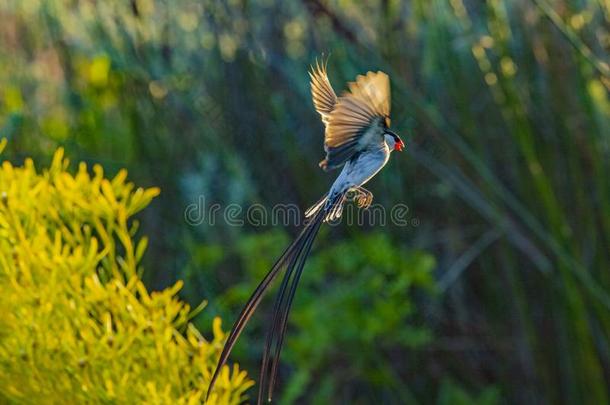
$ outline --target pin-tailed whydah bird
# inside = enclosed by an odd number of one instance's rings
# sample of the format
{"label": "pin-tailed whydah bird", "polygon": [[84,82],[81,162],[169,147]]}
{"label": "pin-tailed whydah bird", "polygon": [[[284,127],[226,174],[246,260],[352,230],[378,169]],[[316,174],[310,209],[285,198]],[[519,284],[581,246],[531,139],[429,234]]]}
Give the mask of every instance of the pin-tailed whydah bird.
{"label": "pin-tailed whydah bird", "polygon": [[305,212],[306,224],[296,239],[284,252],[254,291],[234,324],[223,349],[208,389],[208,398],[218,376],[239,336],[274,279],[284,270],[284,276],[274,306],[271,323],[268,330],[262,363],[258,399],[258,404],[271,400],[278,369],[279,356],[287,326],[287,318],[304,265],[318,231],[323,222],[338,220],[341,216],[343,207],[348,198],[354,198],[359,207],[368,207],[372,201],[372,193],[361,187],[386,165],[392,151],[401,151],[405,145],[399,136],[389,130],[390,122],[390,88],[388,75],[380,71],[358,76],[355,81],[348,84],[350,90],[337,97],[329,81],[325,65],[317,63],[310,71],[312,99],[316,110],[320,115],[325,126],[324,148],[327,156],[318,165],[326,171],[344,167],[328,193]]}

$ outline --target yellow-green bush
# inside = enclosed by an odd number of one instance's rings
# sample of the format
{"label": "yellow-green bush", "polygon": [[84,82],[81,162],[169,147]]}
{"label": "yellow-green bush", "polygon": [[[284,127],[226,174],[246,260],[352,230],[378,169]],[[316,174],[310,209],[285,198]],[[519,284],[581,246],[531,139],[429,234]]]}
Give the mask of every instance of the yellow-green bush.
{"label": "yellow-green bush", "polygon": [[[102,168],[95,165],[91,176],[83,163],[74,176],[67,172],[68,161],[64,159],[62,150],[57,150],[50,168],[38,174],[31,160],[26,160],[23,167],[15,167],[5,160],[0,169],[0,402],[40,404],[53,403],[114,403],[195,404],[202,403],[224,337],[218,318],[214,322],[214,339],[207,342],[188,321],[194,312],[176,297],[180,282],[164,291],[149,293],[140,280],[138,263],[146,247],[146,239],[134,240],[137,224],[129,218],[145,207],[160,190],[154,188],[145,190],[125,181],[127,172],[121,171],[111,180],[104,179]],[[243,402],[245,390],[253,384],[235,364],[232,370],[226,366],[208,404],[236,404]]]}

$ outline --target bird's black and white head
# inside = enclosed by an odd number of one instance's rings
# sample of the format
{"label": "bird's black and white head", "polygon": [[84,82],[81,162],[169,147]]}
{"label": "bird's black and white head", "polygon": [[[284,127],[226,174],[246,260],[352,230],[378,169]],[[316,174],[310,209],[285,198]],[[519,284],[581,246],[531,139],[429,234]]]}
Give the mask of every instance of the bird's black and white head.
{"label": "bird's black and white head", "polygon": [[401,139],[398,135],[391,131],[387,129],[384,132],[384,139],[390,151],[402,151],[405,146],[404,142]]}

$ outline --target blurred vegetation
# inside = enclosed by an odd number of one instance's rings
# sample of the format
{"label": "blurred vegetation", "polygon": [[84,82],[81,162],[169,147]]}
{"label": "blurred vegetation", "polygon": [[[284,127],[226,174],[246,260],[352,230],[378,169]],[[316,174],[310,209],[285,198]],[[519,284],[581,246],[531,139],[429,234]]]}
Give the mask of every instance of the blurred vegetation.
{"label": "blurred vegetation", "polygon": [[[121,170],[112,180],[105,180],[101,166],[94,166],[92,177],[83,163],[75,176],[65,172],[68,163],[59,149],[49,170],[37,174],[32,161],[28,159],[23,167],[15,167],[5,160],[0,170],[0,234],[0,307],[0,403],[39,404],[43,403],[202,404],[224,337],[218,317],[215,321],[213,341],[206,341],[189,321],[195,313],[175,296],[183,284],[179,282],[162,291],[149,293],[138,276],[139,263],[147,244],[147,238],[134,239],[137,223],[129,219],[159,193],[158,189],[134,189],[133,184],[125,182],[126,172]],[[227,365],[208,404],[239,404],[244,400],[244,392],[254,383],[234,364],[232,372]]]}
{"label": "blurred vegetation", "polygon": [[[195,320],[201,330],[208,330],[213,312],[230,320],[295,230],[185,223],[183,209],[205,195],[205,204],[296,203],[304,208],[317,200],[333,180],[316,167],[322,155],[322,126],[310,102],[307,71],[314,58],[330,52],[329,73],[337,91],[361,72],[380,69],[391,75],[393,128],[407,141],[407,153],[394,156],[386,169],[369,185],[377,201],[388,207],[398,202],[409,204],[412,227],[336,227],[321,234],[297,295],[281,372],[279,403],[543,403],[600,404],[609,402],[610,360],[610,187],[609,6],[605,0],[427,0],[173,1],[5,0],[0,7],[0,133],[10,139],[6,157],[20,163],[28,155],[47,162],[58,144],[79,159],[102,165],[108,174],[126,166],[139,184],[159,185],[164,191],[143,214],[143,229],[151,238],[144,282],[157,290],[184,279],[183,298],[194,304],[208,298],[211,308]],[[260,354],[265,305],[232,356],[256,376]]]}

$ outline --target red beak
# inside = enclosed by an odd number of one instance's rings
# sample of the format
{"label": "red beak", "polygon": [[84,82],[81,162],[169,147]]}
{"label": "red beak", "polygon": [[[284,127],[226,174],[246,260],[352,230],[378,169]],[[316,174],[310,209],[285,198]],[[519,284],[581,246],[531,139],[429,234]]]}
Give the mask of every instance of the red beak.
{"label": "red beak", "polygon": [[403,150],[404,146],[405,146],[403,141],[401,140],[398,141],[400,142],[396,142],[394,148],[395,151],[399,151],[399,152]]}

